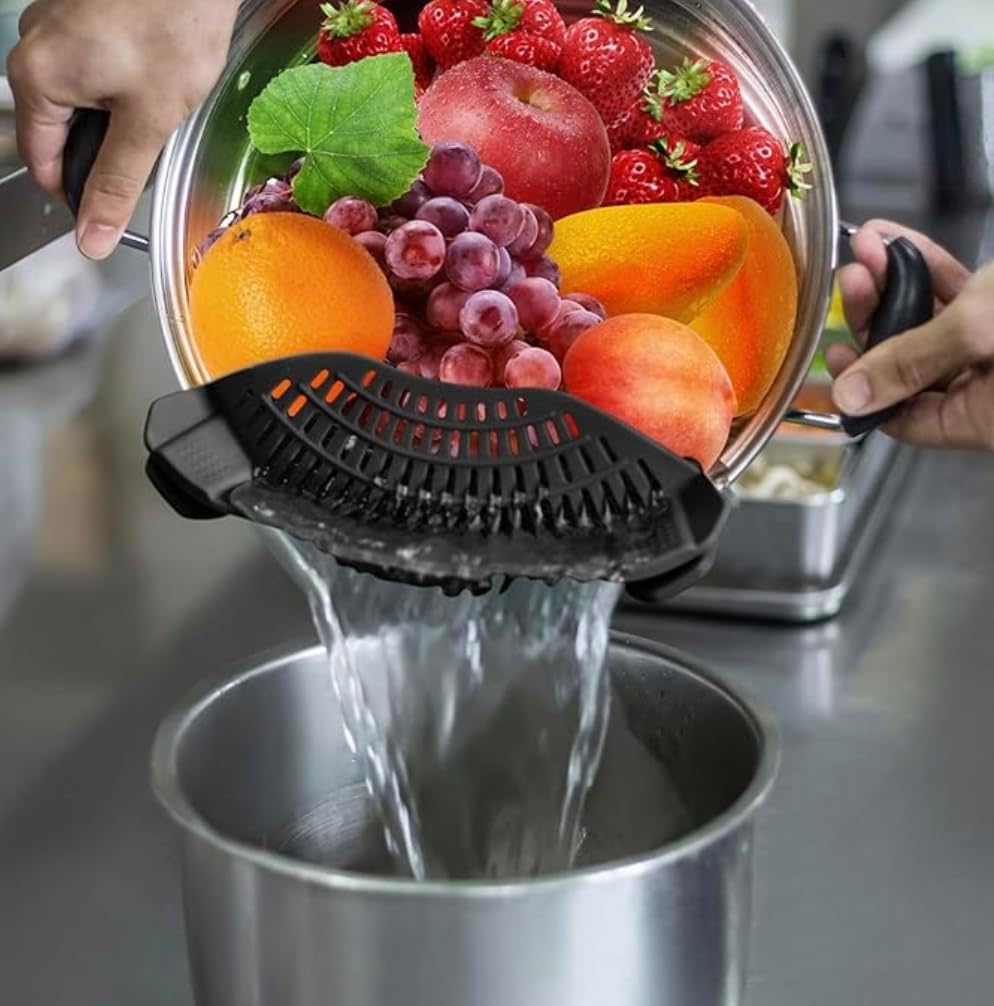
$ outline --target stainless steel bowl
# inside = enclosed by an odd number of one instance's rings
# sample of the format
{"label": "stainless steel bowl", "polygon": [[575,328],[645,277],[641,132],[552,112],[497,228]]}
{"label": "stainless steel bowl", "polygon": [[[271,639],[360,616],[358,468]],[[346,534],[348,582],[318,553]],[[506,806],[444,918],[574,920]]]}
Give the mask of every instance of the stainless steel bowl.
{"label": "stainless steel bowl", "polygon": [[[737,426],[711,476],[722,487],[737,478],[773,433],[790,406],[810,367],[827,313],[836,258],[837,212],[829,157],[812,102],[792,62],[748,0],[647,0],[645,6],[655,25],[653,36],[662,63],[691,51],[721,58],[734,68],[741,81],[745,99],[755,120],[786,140],[803,142],[816,168],[812,189],[802,201],[788,200],[784,227],[794,252],[800,283],[799,314],[794,338],[777,379],[756,413]],[[291,0],[251,0],[242,7],[226,71],[211,96],[175,135],[161,159],[155,190],[150,244],[154,298],[176,374],[184,386],[202,383],[207,377],[191,339],[188,296],[192,252],[201,240],[238,201],[247,184],[267,173],[264,161],[250,149],[244,122],[249,104],[274,75],[286,67],[311,58],[318,26],[314,3]],[[391,5],[401,18],[412,18],[420,5],[412,0],[401,0]],[[568,19],[589,11],[589,3],[564,2],[559,5]]]}
{"label": "stainless steel bowl", "polygon": [[278,659],[206,689],[161,726],[153,757],[153,779],[159,797],[181,831],[188,940],[197,1006],[607,1006],[738,1006],[742,997],[748,944],[754,815],[771,786],[779,756],[776,738],[762,718],[693,663],[663,647],[615,634],[610,654],[615,699],[601,769],[586,806],[587,864],[570,873],[528,880],[418,883],[391,875],[380,826],[346,742],[323,651],[315,649]]}

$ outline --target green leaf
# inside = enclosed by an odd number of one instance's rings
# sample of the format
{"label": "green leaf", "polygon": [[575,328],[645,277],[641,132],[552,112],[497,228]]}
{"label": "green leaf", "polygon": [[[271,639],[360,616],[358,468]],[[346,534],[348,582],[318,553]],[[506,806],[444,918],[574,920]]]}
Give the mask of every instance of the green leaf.
{"label": "green leaf", "polygon": [[398,52],[369,57],[338,68],[318,63],[286,70],[271,81],[250,106],[248,114],[249,133],[254,146],[263,154],[293,153],[305,155],[304,164],[294,180],[294,199],[303,211],[320,216],[335,199],[347,195],[359,196],[378,206],[386,205],[407,191],[427,161],[429,150],[417,134],[413,67],[407,53]]}

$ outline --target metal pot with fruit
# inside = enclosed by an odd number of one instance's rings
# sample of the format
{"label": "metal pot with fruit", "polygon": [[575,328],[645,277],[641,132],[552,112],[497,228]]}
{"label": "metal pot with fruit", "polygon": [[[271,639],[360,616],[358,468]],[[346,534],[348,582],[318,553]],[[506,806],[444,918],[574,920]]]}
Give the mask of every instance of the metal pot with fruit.
{"label": "metal pot with fruit", "polygon": [[[784,419],[862,433],[881,417],[848,422],[838,416],[790,411],[818,344],[830,300],[839,226],[829,159],[812,103],[791,61],[748,2],[721,0],[705,5],[675,0],[635,12],[606,8],[596,18],[563,3],[568,38],[542,20],[522,24],[519,5],[497,5],[476,25],[439,2],[420,14],[424,44],[435,43],[436,79],[421,100],[417,123],[427,140],[458,138],[474,144],[509,177],[507,194],[546,204],[557,222],[549,259],[514,264],[515,271],[554,280],[597,299],[561,302],[560,314],[581,307],[562,325],[570,342],[603,302],[611,316],[613,356],[582,340],[566,370],[565,388],[703,466],[714,489],[723,491],[742,473]],[[288,97],[273,78],[313,61],[320,23],[310,3],[259,0],[243,5],[226,70],[211,96],[171,139],[158,167],[150,236],[126,238],[150,253],[154,299],[178,379],[188,389],[260,358],[208,352],[195,331],[193,297],[199,252],[221,221],[242,225],[294,200],[316,214],[328,198],[349,195],[348,170],[328,182],[316,165],[338,157],[356,138],[339,134],[339,148],[309,149],[305,136],[288,137],[272,111]],[[890,281],[872,333],[875,340],[913,325],[931,305],[929,277],[916,250],[903,240],[892,243]],[[351,7],[343,29],[333,9],[322,35],[322,60],[352,69],[390,58],[354,61],[359,56],[405,45],[367,41]],[[78,197],[107,122],[105,113],[78,116],[64,165],[70,204]],[[336,335],[330,348],[370,353],[366,332],[384,323],[358,285],[363,310],[337,308],[328,327],[366,326],[358,341]],[[449,379],[479,386],[496,380],[471,346],[449,371]],[[411,163],[414,122],[397,113],[387,144],[394,161]],[[444,343],[418,360],[391,355],[404,375],[437,377]],[[349,170],[364,194],[396,195],[371,169],[376,161],[359,159]],[[655,385],[642,379],[659,361],[642,352],[648,344],[664,345],[686,362],[682,371],[664,363]],[[652,339],[613,317],[618,314],[666,316]],[[693,542],[702,559],[711,550],[722,520],[712,504],[713,517]],[[544,32],[560,47],[557,76],[538,69],[550,52],[533,41]],[[420,4],[393,7],[401,29],[417,29]],[[396,208],[411,214],[428,194],[418,180]],[[271,356],[322,349],[321,336],[285,344]],[[413,51],[416,94],[427,85],[424,49]],[[382,212],[368,226],[387,233],[402,222]],[[398,299],[424,282],[392,276]],[[554,346],[531,333],[511,349]],[[154,457],[158,486],[169,494],[163,459]],[[455,214],[475,210],[468,193],[459,193]],[[741,193],[752,200],[724,196],[697,202],[699,192]],[[604,51],[624,72],[604,77]],[[301,298],[284,290],[283,311],[295,310]],[[212,328],[227,314],[223,298],[216,300]],[[451,233],[449,243],[472,245],[477,236]],[[603,385],[627,366],[617,394]],[[307,154],[296,178],[287,165],[301,152]],[[737,163],[754,168],[736,189]],[[716,371],[700,343],[708,343],[721,361]],[[383,245],[374,232],[366,248],[380,254]],[[489,356],[504,368],[509,346]],[[659,593],[680,586],[663,578],[655,584]],[[441,213],[434,224],[466,227]],[[702,337],[688,344],[685,324]],[[187,496],[192,474],[180,475]],[[602,201],[632,205],[593,208]]]}

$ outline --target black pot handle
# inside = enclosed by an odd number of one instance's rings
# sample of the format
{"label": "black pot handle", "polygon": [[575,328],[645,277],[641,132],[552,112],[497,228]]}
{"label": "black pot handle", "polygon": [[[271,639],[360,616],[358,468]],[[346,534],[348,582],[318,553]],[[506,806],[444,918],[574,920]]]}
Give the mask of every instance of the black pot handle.
{"label": "black pot handle", "polygon": [[[87,180],[106,135],[111,113],[105,110],[81,109],[74,112],[63,153],[62,187],[69,208],[73,216],[77,216]],[[128,247],[148,252],[148,237],[126,229],[121,238],[121,243]]]}
{"label": "black pot handle", "polygon": [[[920,250],[908,238],[898,237],[888,242],[886,284],[881,301],[870,323],[866,349],[872,349],[892,337],[927,323],[934,315],[934,290],[929,268]],[[891,419],[900,411],[904,403],[898,404],[868,415],[856,417],[841,415],[841,423],[846,433],[853,438],[865,435]]]}

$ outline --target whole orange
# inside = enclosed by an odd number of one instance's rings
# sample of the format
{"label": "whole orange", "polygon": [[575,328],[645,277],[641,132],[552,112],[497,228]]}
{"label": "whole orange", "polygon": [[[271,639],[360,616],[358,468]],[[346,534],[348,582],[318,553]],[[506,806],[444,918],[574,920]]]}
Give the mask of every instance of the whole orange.
{"label": "whole orange", "polygon": [[323,351],[346,351],[384,359],[393,330],[394,310],[392,292],[380,268],[366,250],[345,233],[317,219],[296,213],[256,214],[233,225],[212,245],[195,271],[189,291],[194,343],[204,369],[213,378],[268,360],[296,354]]}

